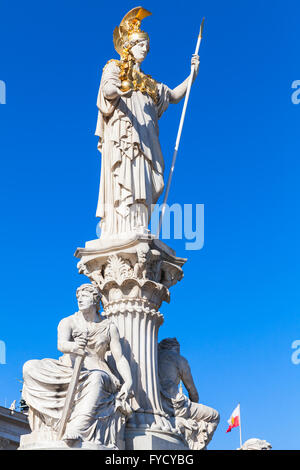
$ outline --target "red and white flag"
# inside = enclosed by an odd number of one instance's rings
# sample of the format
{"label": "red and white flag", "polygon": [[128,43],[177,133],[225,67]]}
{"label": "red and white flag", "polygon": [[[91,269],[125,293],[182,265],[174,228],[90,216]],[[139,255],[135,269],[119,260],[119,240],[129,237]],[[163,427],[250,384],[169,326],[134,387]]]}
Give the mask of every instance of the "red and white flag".
{"label": "red and white flag", "polygon": [[232,428],[239,427],[240,425],[240,405],[239,403],[237,407],[236,407],[231,415],[229,421],[228,419],[229,426],[226,432],[230,432]]}

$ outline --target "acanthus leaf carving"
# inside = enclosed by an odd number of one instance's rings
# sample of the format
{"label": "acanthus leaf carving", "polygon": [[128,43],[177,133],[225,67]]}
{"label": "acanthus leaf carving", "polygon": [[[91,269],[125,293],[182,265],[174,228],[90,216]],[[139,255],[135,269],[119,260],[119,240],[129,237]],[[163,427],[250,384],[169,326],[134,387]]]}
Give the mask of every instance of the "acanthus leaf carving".
{"label": "acanthus leaf carving", "polygon": [[104,273],[105,283],[111,280],[121,284],[125,279],[129,279],[134,277],[134,272],[130,265],[118,256],[116,255],[111,255],[108,259],[107,265],[105,268]]}

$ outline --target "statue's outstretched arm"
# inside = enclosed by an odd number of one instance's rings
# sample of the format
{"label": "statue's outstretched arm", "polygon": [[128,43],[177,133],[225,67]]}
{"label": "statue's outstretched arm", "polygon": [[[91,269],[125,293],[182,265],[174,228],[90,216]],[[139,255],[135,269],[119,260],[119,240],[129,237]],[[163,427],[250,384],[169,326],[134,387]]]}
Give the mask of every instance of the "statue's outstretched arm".
{"label": "statue's outstretched arm", "polygon": [[188,362],[185,358],[181,356],[180,359],[180,373],[181,377],[180,377],[188,392],[190,400],[197,403],[199,401],[199,397],[192,375],[190,367]]}
{"label": "statue's outstretched arm", "polygon": [[[176,104],[177,103],[184,97],[187,89],[189,79],[189,75],[182,83],[172,90],[170,90],[170,103]],[[199,68],[199,56],[194,54],[193,54],[191,62],[191,65],[194,65],[194,70],[193,81],[195,80],[198,74]]]}
{"label": "statue's outstretched arm", "polygon": [[126,358],[123,354],[118,330],[116,326],[113,323],[110,327],[110,337],[111,335],[110,349],[116,363],[117,369],[124,381],[124,385],[122,387],[122,391],[124,391],[125,398],[132,396],[132,376],[129,364]]}

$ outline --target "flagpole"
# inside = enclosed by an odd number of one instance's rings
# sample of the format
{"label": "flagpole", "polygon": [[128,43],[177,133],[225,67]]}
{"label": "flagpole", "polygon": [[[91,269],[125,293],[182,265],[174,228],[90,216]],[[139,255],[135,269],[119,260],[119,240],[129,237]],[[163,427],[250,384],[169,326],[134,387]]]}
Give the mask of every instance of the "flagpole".
{"label": "flagpole", "polygon": [[239,421],[240,437],[240,449],[242,446],[242,438],[241,423],[241,417],[240,402],[239,405]]}
{"label": "flagpole", "polygon": [[[195,67],[193,63],[191,72],[189,78],[186,92],[185,97],[184,105],[182,111],[179,127],[176,140],[171,167],[168,179],[167,185],[160,215],[158,227],[156,237],[159,238],[160,232],[162,227],[162,223],[165,211],[171,183],[176,161],[182,130],[184,121],[191,88],[193,82],[194,72]],[[202,38],[203,28],[204,22],[204,18],[202,20],[195,50],[195,55],[198,54]]]}

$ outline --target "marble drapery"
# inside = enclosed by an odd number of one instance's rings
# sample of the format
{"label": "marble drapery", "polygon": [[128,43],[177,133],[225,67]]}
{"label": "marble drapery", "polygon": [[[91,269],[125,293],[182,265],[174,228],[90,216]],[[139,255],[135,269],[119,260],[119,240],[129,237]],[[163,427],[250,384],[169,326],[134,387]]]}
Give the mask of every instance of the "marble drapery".
{"label": "marble drapery", "polygon": [[[86,350],[86,359],[83,365],[76,391],[71,415],[66,428],[65,436],[78,435],[83,442],[87,441],[105,446],[109,448],[117,449],[123,446],[122,437],[126,417],[131,411],[123,402],[118,399],[118,392],[120,388],[120,383],[108,366],[104,357],[110,342],[110,329],[111,321],[104,320],[99,323],[91,323],[88,335],[88,342]],[[29,416],[30,426],[33,431],[51,429],[55,431],[58,430],[69,385],[73,372],[74,354],[66,353],[57,360],[53,359],[31,360],[25,363],[23,369],[24,386],[22,394],[30,409]],[[83,322],[81,313],[77,312],[72,319],[79,331],[85,329],[87,324]],[[99,367],[88,368],[89,359],[97,357]],[[74,336],[78,334],[74,329]]]}
{"label": "marble drapery", "polygon": [[156,203],[164,188],[163,174],[164,170],[164,162],[159,141],[159,135],[158,120],[169,105],[169,88],[161,83],[157,83],[159,99],[156,104],[149,95],[138,90],[133,90],[127,95],[110,100],[105,97],[106,88],[111,84],[120,87],[119,75],[120,71],[117,61],[111,61],[106,66],[103,72],[98,95],[97,104],[99,110],[96,134],[99,138],[98,148],[102,155],[102,161],[99,196],[96,216],[101,217],[101,238],[105,238],[139,231],[146,232],[149,223],[151,214],[151,205]]}

